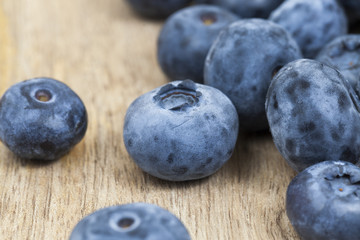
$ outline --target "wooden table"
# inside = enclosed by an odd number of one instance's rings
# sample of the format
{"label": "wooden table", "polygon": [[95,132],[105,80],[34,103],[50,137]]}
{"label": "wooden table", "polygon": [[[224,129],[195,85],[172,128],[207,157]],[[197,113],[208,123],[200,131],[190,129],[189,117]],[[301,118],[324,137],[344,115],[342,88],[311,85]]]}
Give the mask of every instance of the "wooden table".
{"label": "wooden table", "polygon": [[269,134],[241,134],[234,154],[221,170],[206,179],[180,183],[162,181],[143,173],[132,161],[125,149],[122,136],[123,121],[127,108],[135,98],[167,82],[156,61],[156,40],[163,21],[146,21],[136,16],[122,0],[1,0],[0,5],[0,94],[16,82],[35,77],[44,76],[53,77],[66,83],[82,98],[88,110],[89,124],[85,138],[67,155],[58,161],[44,164],[17,159],[2,143],[0,147],[0,239],[30,239],[39,240],[68,239],[72,229],[81,218],[102,207],[139,201],[156,204],[167,209],[179,217],[186,226],[194,240],[283,239],[298,239],[289,222],[285,212],[284,203],[287,185],[295,175],[276,149]]}

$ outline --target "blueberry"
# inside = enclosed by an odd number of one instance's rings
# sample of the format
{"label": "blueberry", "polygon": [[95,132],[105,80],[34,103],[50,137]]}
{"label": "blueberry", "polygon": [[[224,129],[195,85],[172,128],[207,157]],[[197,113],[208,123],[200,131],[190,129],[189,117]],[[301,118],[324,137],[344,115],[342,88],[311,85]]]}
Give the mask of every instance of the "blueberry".
{"label": "blueberry", "polygon": [[87,113],[84,105],[80,98],[65,84],[50,78],[34,78],[16,84],[12,86],[5,92],[0,101],[0,139],[9,149],[21,158],[26,159],[49,160],[54,160],[60,158],[78,143],[83,137],[87,128]]}
{"label": "blueberry", "polygon": [[234,12],[236,14],[244,18],[268,18],[271,12],[281,4],[285,0],[257,0],[253,1],[245,0],[195,0],[195,3],[201,3],[214,4]]}
{"label": "blueberry", "polygon": [[209,51],[205,64],[204,75],[204,83],[219,89],[227,95],[232,101],[238,111],[241,129],[247,131],[254,131],[263,130],[268,127],[264,106],[266,93],[272,77],[280,67],[293,60],[301,58],[301,53],[296,43],[286,31],[280,26],[267,20],[255,19],[248,19],[235,22],[221,32]]}
{"label": "blueberry", "polygon": [[295,229],[304,240],[360,240],[360,168],[348,162],[336,161],[325,161],[312,166],[300,173],[293,179],[288,187],[286,197],[286,212],[291,223]]}
{"label": "blueberry", "polygon": [[314,58],[323,46],[334,38],[347,33],[347,21],[346,16],[343,10],[335,0],[287,0],[271,13],[269,19],[283,26],[286,30],[290,32],[299,45],[305,58]]}
{"label": "blueberry", "polygon": [[352,35],[344,35],[336,38],[325,46],[322,49],[318,55],[317,54],[316,60],[327,64],[333,67],[338,69],[350,83],[354,89],[360,81],[360,35]]}
{"label": "blueberry", "polygon": [[140,15],[144,17],[151,18],[165,18],[167,17],[178,10],[187,6],[190,4],[191,0],[127,0],[127,1],[134,11]]}
{"label": "blueberry", "polygon": [[169,17],[163,26],[158,38],[157,49],[158,62],[164,73],[168,76],[170,80],[181,79],[191,79],[199,83],[203,82],[203,69],[206,56],[213,42],[221,30],[232,22],[238,19],[237,16],[225,10],[215,6],[201,5],[197,5],[180,10]]}
{"label": "blueberry", "polygon": [[113,240],[117,239],[128,240],[156,240],[160,239],[173,240],[189,240],[191,239],[189,234],[185,227],[179,219],[168,211],[156,205],[144,203],[133,203],[129,204],[119,205],[105,208],[98,210],[82,219],[74,228],[69,240]]}
{"label": "blueberry", "polygon": [[313,164],[327,160],[342,160],[357,163],[360,156],[360,116],[359,112],[360,106],[358,98],[347,80],[341,75],[339,71],[329,66],[314,60],[302,59],[290,63],[283,67],[274,78],[270,85],[266,99],[266,112],[274,142],[281,154],[295,170],[300,171]]}
{"label": "blueberry", "polygon": [[159,178],[172,181],[182,181],[202,178],[211,175],[221,167],[230,157],[234,149],[238,133],[238,119],[235,108],[229,99],[217,89],[186,80],[172,82],[147,93],[136,99],[128,108],[125,119],[123,137],[126,148],[130,155],[142,170]]}

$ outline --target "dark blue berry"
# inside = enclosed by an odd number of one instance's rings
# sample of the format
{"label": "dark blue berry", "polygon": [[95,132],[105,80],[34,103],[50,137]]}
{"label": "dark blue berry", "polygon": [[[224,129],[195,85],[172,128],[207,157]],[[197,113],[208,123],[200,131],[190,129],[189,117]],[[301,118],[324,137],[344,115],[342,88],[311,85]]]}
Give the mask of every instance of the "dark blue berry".
{"label": "dark blue berry", "polygon": [[130,155],[140,168],[152,175],[162,179],[174,181],[182,181],[202,178],[211,175],[221,167],[230,157],[234,149],[238,133],[238,117],[235,108],[229,99],[217,89],[187,80],[173,82],[158,88],[137,98],[128,108],[125,119],[123,135],[125,146]]}
{"label": "dark blue berry", "polygon": [[197,82],[203,82],[203,73],[205,58],[213,42],[221,30],[232,22],[238,19],[237,16],[219,7],[206,5],[198,5],[183,9],[175,13],[168,18],[163,27],[158,38],[157,49],[157,53],[159,65],[170,80],[183,79],[191,79]]}
{"label": "dark blue berry", "polygon": [[286,212],[291,223],[303,240],[328,240],[332,239],[341,240],[360,240],[360,168],[348,162],[336,161],[325,161],[312,166],[300,173],[293,179],[288,187],[286,197]]}
{"label": "dark blue berry", "polygon": [[151,18],[165,18],[167,17],[178,10],[187,6],[190,4],[191,0],[127,0],[127,1],[135,12],[144,17]]}
{"label": "dark blue berry", "polygon": [[347,19],[343,10],[335,0],[287,0],[271,13],[269,19],[281,25],[292,35],[299,45],[305,58],[315,58],[317,54],[323,46],[335,38],[339,36],[347,33]]}
{"label": "dark blue berry", "polygon": [[295,170],[300,171],[318,162],[328,160],[342,160],[357,163],[360,156],[360,116],[359,112],[360,106],[358,98],[347,80],[341,75],[339,71],[329,66],[314,60],[303,59],[289,63],[280,70],[271,83],[266,99],[266,112],[274,142],[281,154]]}
{"label": "dark blue berry", "polygon": [[360,35],[354,35],[345,35],[338,37],[332,41],[322,48],[316,59],[317,60],[338,69],[350,83],[354,89],[356,88],[360,81]]}
{"label": "dark blue berry", "polygon": [[53,79],[47,78],[34,78],[16,84],[9,88],[2,97],[0,101],[0,139],[9,149],[21,158],[27,159],[48,160],[54,160],[60,158],[76,145],[83,137],[87,128],[87,113],[84,105],[80,98],[65,84]]}
{"label": "dark blue berry", "polygon": [[283,0],[260,0],[262,1],[254,0],[217,0],[195,0],[195,3],[201,3],[214,4],[229,10],[240,16],[244,18],[268,18],[271,12],[283,2]]}
{"label": "dark blue berry", "polygon": [[179,219],[168,211],[155,205],[143,203],[134,203],[130,204],[127,204],[109,207],[98,210],[82,219],[74,228],[69,240],[113,240],[117,239],[126,240],[189,240],[191,239],[189,234],[185,227]]}
{"label": "dark blue berry", "polygon": [[235,22],[221,32],[209,51],[205,64],[204,75],[204,83],[219,89],[231,99],[235,106],[239,115],[240,125],[241,129],[247,131],[254,131],[263,130],[268,127],[264,106],[266,93],[271,80],[277,70],[287,63],[296,59],[301,58],[301,53],[296,43],[288,33],[280,26],[270,21],[259,19],[248,19]]}

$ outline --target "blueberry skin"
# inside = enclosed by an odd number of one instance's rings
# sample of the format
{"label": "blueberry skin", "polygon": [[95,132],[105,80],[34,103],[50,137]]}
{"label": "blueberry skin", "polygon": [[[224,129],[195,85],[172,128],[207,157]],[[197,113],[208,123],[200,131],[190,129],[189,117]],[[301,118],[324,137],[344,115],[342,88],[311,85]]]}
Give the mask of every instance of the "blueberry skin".
{"label": "blueberry skin", "polygon": [[177,12],[170,16],[165,23],[159,35],[157,45],[157,57],[160,67],[170,80],[181,79],[191,79],[202,84],[203,80],[204,63],[206,56],[213,42],[216,38],[220,31],[231,23],[239,19],[236,15],[216,6],[202,5],[195,5],[197,6],[188,7]]}
{"label": "blueberry skin", "polygon": [[247,131],[257,131],[267,129],[268,127],[264,106],[267,90],[273,75],[280,67],[291,61],[301,58],[301,53],[296,43],[286,31],[280,26],[267,20],[257,19],[248,19],[235,22],[221,32],[208,53],[205,64],[204,75],[204,83],[219,89],[229,97],[234,104],[239,115],[240,123],[240,129]]}
{"label": "blueberry skin", "polygon": [[360,168],[350,163],[341,161],[325,161],[307,168],[293,179],[288,187],[286,197],[286,210],[288,218],[295,229],[304,240],[360,240]]}
{"label": "blueberry skin", "polygon": [[5,92],[0,101],[0,139],[11,151],[21,158],[25,159],[48,160],[55,160],[63,156],[73,148],[83,137],[87,128],[87,113],[84,105],[80,98],[66,85],[59,81],[49,78],[34,78],[16,84],[12,86]]}
{"label": "blueberry skin", "polygon": [[69,240],[113,240],[117,239],[126,240],[153,240],[157,239],[176,240],[191,240],[190,235],[185,227],[179,219],[168,211],[156,205],[144,203],[134,203],[130,204],[119,205],[105,208],[98,210],[82,219],[74,228]]}
{"label": "blueberry skin", "polygon": [[323,47],[319,54],[317,55],[316,60],[317,60],[338,69],[342,74],[350,83],[354,89],[355,89],[360,81],[360,34],[351,34],[347,35],[344,35],[336,38],[332,41]]}
{"label": "blueberry skin", "polygon": [[266,111],[274,143],[282,155],[293,169],[300,171],[316,163],[327,160],[341,160],[358,163],[360,155],[360,117],[359,112],[360,106],[358,98],[350,85],[338,70],[314,60],[302,59],[288,64],[281,69],[270,84],[266,99]]}
{"label": "blueberry skin", "polygon": [[259,1],[239,0],[195,0],[195,3],[199,3],[214,4],[233,12],[239,16],[243,18],[268,18],[271,12],[279,6],[284,0],[263,0]]}
{"label": "blueberry skin", "polygon": [[347,19],[344,11],[335,0],[287,0],[271,13],[269,19],[283,26],[286,30],[290,32],[299,45],[305,58],[315,58],[316,56],[323,46],[335,38],[347,33]]}
{"label": "blueberry skin", "polygon": [[129,106],[125,118],[123,137],[127,151],[138,166],[144,171],[159,178],[172,181],[182,181],[203,178],[216,172],[231,156],[236,143],[238,132],[238,119],[235,108],[229,99],[217,89],[190,81],[175,81],[147,93],[139,97]]}
{"label": "blueberry skin", "polygon": [[162,19],[167,17],[173,13],[189,5],[191,1],[192,0],[127,0],[128,3],[137,14],[146,18],[155,18]]}

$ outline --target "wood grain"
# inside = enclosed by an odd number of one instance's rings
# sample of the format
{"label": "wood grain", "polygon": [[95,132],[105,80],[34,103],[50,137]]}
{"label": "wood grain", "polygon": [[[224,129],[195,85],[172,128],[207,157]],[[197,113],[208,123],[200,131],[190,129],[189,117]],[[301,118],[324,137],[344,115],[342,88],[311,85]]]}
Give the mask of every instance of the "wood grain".
{"label": "wood grain", "polygon": [[162,181],[143,173],[133,162],[125,150],[122,137],[123,120],[128,106],[136,97],[167,82],[156,62],[156,39],[163,21],[147,21],[136,16],[122,0],[0,0],[0,95],[12,84],[27,79],[40,76],[53,77],[66,83],[82,98],[88,110],[89,126],[85,138],[67,155],[58,161],[46,164],[24,161],[17,158],[1,143],[0,148],[0,239],[68,239],[72,229],[80,219],[95,210],[106,206],[140,201],[157,204],[167,209],[180,218],[187,227],[194,240],[249,239],[298,239],[287,218],[284,208],[284,199],[287,185],[295,174],[287,165],[276,149],[269,134],[241,134],[234,154],[227,164],[214,175],[202,180],[180,183]]}

